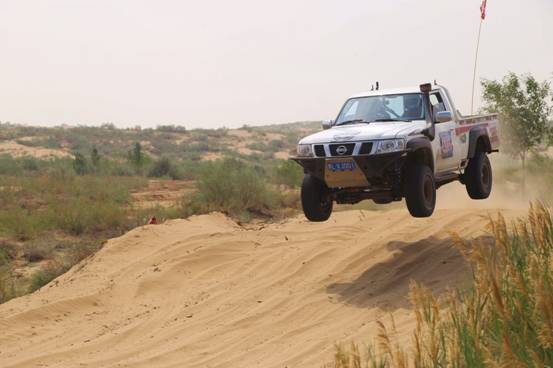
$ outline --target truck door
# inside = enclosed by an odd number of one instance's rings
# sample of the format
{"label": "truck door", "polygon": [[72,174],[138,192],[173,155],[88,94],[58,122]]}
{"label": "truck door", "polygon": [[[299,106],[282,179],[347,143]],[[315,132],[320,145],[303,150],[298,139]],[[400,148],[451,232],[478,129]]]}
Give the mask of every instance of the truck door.
{"label": "truck door", "polygon": [[[441,172],[454,170],[458,167],[459,163],[457,159],[457,152],[455,152],[455,126],[456,124],[454,120],[442,123],[435,123],[435,138],[432,144],[435,157],[435,162],[436,172]],[[450,108],[439,91],[434,91],[430,93],[430,102],[435,115],[437,112],[444,111],[451,111]]]}

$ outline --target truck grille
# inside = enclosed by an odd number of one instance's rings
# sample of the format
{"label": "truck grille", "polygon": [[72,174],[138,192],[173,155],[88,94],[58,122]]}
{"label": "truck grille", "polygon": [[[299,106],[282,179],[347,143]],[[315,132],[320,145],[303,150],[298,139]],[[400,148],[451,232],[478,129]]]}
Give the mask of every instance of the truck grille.
{"label": "truck grille", "polygon": [[371,142],[365,142],[364,144],[363,142],[359,151],[359,154],[370,154],[372,150],[372,147],[373,143]]}
{"label": "truck grille", "polygon": [[332,156],[345,156],[352,155],[355,145],[354,143],[348,143],[346,144],[330,144],[329,147],[331,155]]}
{"label": "truck grille", "polygon": [[324,146],[322,145],[315,145],[314,148],[315,156],[320,157],[325,157],[325,153]]}

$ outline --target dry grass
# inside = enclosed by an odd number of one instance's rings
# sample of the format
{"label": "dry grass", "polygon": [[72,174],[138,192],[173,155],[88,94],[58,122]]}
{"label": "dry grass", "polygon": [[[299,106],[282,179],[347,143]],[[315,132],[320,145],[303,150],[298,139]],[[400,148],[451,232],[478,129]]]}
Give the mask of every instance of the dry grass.
{"label": "dry grass", "polygon": [[410,296],[415,311],[416,323],[411,349],[396,343],[394,322],[389,329],[384,323],[379,323],[379,332],[376,339],[377,349],[369,348],[361,354],[357,345],[347,348],[338,346],[333,366],[337,368],[388,367],[400,368],[415,367],[553,367],[553,256],[553,222],[550,210],[540,203],[530,208],[528,218],[508,227],[503,217],[489,220],[489,228],[495,239],[492,244],[480,241],[468,243],[457,237],[455,242],[471,265],[473,272],[473,287],[466,291],[456,291],[438,298],[422,285],[412,284]]}

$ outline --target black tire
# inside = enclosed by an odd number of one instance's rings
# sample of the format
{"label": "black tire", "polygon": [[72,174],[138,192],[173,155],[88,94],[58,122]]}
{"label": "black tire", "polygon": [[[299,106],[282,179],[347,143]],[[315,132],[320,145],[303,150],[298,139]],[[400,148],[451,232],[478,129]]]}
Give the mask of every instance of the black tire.
{"label": "black tire", "polygon": [[427,217],[431,216],[435,208],[436,196],[436,189],[434,177],[432,170],[426,165],[418,163],[414,163],[407,167],[405,174],[405,197],[408,210],[413,217]]}
{"label": "black tire", "polygon": [[325,183],[307,173],[304,177],[301,188],[301,197],[302,207],[305,215],[308,220],[314,222],[320,222],[328,220],[332,212],[333,206],[333,202],[329,194],[329,190]]}
{"label": "black tire", "polygon": [[476,152],[475,156],[469,160],[469,164],[465,170],[464,177],[465,186],[470,198],[478,200],[488,198],[491,192],[493,180],[491,164],[485,152]]}

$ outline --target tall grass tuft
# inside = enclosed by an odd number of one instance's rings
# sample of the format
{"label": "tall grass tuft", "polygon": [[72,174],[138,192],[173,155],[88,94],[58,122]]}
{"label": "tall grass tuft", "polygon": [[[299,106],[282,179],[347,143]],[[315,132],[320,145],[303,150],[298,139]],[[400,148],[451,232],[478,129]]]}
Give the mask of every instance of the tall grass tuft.
{"label": "tall grass tuft", "polygon": [[416,320],[411,347],[401,346],[382,322],[377,336],[378,350],[370,349],[361,356],[356,345],[348,349],[338,346],[333,366],[337,368],[386,367],[525,367],[553,367],[553,220],[550,210],[542,204],[532,205],[527,218],[509,226],[501,215],[489,221],[489,229],[493,236],[493,242],[477,241],[467,243],[458,237],[454,241],[473,268],[473,283],[470,290],[451,292],[437,299],[425,286],[412,283],[410,295]]}

